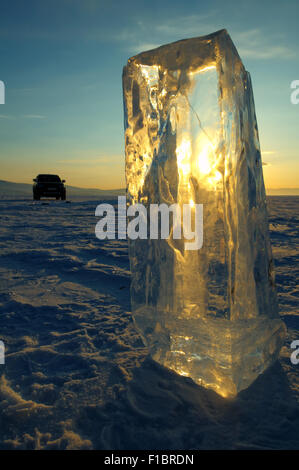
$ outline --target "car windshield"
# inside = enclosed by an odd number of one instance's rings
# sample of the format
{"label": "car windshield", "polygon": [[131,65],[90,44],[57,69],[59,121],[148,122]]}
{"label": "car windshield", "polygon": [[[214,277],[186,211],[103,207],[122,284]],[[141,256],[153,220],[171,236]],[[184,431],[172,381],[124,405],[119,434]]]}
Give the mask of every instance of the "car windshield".
{"label": "car windshield", "polygon": [[60,177],[56,175],[38,175],[37,179],[39,183],[40,182],[61,182]]}

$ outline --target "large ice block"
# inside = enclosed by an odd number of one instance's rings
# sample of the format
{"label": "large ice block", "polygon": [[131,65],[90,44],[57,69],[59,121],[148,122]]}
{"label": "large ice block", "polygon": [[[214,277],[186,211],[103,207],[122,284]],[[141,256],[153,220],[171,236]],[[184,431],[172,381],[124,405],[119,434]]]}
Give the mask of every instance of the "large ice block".
{"label": "large ice block", "polygon": [[185,249],[184,239],[143,239],[129,240],[129,252],[132,276],[131,291],[132,314],[137,327],[153,358],[158,362],[182,375],[189,376],[197,383],[213,389],[223,396],[232,396],[248,386],[277,358],[285,336],[285,327],[279,318],[269,237],[265,193],[258,132],[250,78],[228,33],[222,30],[207,36],[183,40],[131,57],[123,71],[127,197],[130,204],[141,203],[148,208],[152,204],[203,204],[203,247],[195,251]]}

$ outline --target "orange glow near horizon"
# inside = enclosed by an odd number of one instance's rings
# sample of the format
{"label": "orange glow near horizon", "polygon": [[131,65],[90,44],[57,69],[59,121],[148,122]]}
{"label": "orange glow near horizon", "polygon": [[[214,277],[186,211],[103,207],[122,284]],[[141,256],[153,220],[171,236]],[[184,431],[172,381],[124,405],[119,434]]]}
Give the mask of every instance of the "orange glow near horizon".
{"label": "orange glow near horizon", "polygon": [[[116,189],[125,188],[124,156],[119,155],[95,158],[93,154],[84,158],[76,154],[74,159],[63,158],[57,161],[48,157],[41,159],[33,158],[29,159],[25,158],[20,160],[12,155],[7,158],[5,162],[2,162],[0,179],[7,181],[19,183],[32,183],[32,179],[39,173],[52,173],[59,174],[62,178],[66,179],[67,185],[80,187],[88,189]],[[296,159],[287,163],[273,158],[273,162],[267,164],[263,167],[263,171],[266,190],[275,190],[283,188],[298,189],[299,185],[298,183],[299,165]],[[203,172],[207,163],[206,159],[200,158],[201,171]],[[270,160],[267,151],[263,160]],[[201,157],[207,156],[207,148],[205,153]],[[215,174],[216,180],[219,176]],[[182,160],[180,164],[185,164]]]}

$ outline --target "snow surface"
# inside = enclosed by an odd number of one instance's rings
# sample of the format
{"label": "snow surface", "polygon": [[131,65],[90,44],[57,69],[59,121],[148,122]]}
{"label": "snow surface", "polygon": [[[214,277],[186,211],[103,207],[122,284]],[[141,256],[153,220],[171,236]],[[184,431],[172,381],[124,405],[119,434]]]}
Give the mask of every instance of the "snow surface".
{"label": "snow surface", "polygon": [[269,197],[270,226],[281,315],[288,328],[288,336],[279,361],[233,400],[227,400],[156,364],[148,356],[131,320],[129,292],[130,274],[126,241],[101,241],[95,238],[94,230],[97,219],[93,214],[98,201],[83,200],[70,202],[58,201],[0,200],[1,226],[0,235],[0,340],[4,341],[6,349],[5,364],[0,366],[0,449],[293,449],[299,449],[299,366],[291,363],[291,341],[299,338],[298,285],[298,217],[299,197]]}

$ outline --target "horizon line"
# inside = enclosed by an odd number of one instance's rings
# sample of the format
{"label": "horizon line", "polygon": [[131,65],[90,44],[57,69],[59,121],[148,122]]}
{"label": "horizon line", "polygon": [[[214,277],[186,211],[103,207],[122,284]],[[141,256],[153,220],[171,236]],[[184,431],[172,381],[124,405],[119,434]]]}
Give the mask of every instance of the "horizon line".
{"label": "horizon line", "polygon": [[[105,189],[101,188],[90,187],[78,186],[73,186],[72,184],[68,185],[79,189],[93,190],[102,191],[111,191],[124,190],[127,188],[126,187],[106,188]],[[295,190],[299,191],[299,186],[297,187],[266,187],[265,185],[266,192],[269,191]],[[25,182],[19,182],[0,179],[0,182],[15,184],[26,184],[31,185],[31,183]]]}

